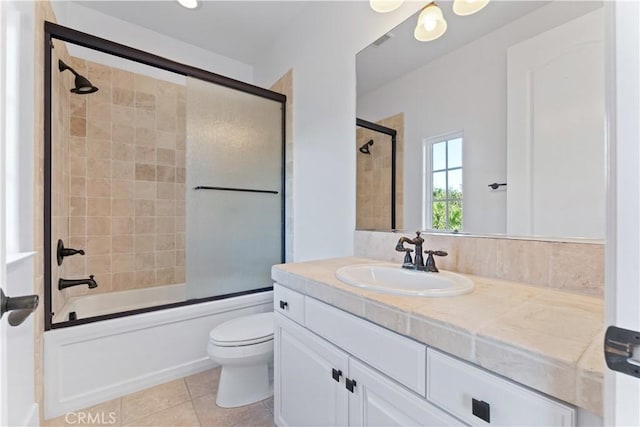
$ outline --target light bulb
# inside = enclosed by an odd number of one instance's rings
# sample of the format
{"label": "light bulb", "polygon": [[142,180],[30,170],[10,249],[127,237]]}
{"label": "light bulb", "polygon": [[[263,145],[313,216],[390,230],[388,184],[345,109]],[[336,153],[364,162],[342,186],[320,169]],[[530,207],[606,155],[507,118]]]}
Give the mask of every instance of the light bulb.
{"label": "light bulb", "polygon": [[437,24],[437,21],[434,19],[426,19],[423,23],[424,28],[428,31],[432,31],[436,28]]}
{"label": "light bulb", "polygon": [[404,0],[370,0],[370,5],[373,10],[380,13],[385,13],[390,12],[396,9],[401,6]]}
{"label": "light bulb", "polygon": [[198,5],[198,0],[178,0],[179,4],[186,8],[191,9],[193,9],[197,7]]}
{"label": "light bulb", "polygon": [[443,35],[447,28],[447,23],[443,16],[442,11],[436,4],[431,3],[423,9],[418,18],[418,22],[414,31],[414,37],[420,41],[431,41],[436,39]]}
{"label": "light bulb", "polygon": [[454,13],[460,16],[467,16],[476,13],[482,9],[488,4],[489,0],[454,0],[453,9]]}

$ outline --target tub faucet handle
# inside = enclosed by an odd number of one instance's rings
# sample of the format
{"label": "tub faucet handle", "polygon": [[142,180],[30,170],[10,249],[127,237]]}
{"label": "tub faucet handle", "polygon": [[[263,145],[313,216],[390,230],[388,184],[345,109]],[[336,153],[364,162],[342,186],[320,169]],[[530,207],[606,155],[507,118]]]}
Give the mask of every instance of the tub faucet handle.
{"label": "tub faucet handle", "polygon": [[64,257],[71,256],[78,254],[81,255],[85,255],[84,250],[78,249],[69,248],[65,248],[63,241],[59,238],[57,245],[57,262],[58,266],[62,265]]}

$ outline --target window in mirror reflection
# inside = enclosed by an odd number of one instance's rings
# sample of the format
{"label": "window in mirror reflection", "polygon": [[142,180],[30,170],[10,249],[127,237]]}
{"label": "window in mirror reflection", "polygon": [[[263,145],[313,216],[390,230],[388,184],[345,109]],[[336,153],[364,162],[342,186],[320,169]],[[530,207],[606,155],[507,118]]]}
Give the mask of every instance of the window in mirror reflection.
{"label": "window in mirror reflection", "polygon": [[463,198],[462,181],[463,177],[462,152],[463,137],[461,133],[457,133],[429,139],[425,142],[425,176],[427,180],[425,188],[431,188],[425,194],[430,200],[424,200],[425,212],[425,228],[438,230],[457,231],[462,230],[463,222]]}

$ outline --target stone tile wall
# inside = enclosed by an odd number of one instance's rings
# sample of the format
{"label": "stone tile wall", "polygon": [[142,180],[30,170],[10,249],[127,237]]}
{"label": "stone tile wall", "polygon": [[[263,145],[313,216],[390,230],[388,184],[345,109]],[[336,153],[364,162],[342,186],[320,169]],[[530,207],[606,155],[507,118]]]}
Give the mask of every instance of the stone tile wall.
{"label": "stone tile wall", "polygon": [[52,212],[51,223],[52,227],[51,246],[54,251],[50,254],[52,266],[52,277],[51,282],[53,287],[52,298],[52,312],[57,312],[63,307],[67,300],[67,293],[57,291],[56,287],[59,278],[66,276],[67,263],[57,267],[55,252],[58,239],[62,239],[67,246],[69,241],[69,202],[70,180],[69,153],[69,130],[70,90],[73,86],[73,75],[69,72],[59,72],[57,66],[59,60],[69,64],[71,59],[64,43],[60,41],[54,41],[54,48],[52,52],[52,73],[51,77],[52,87],[52,99],[57,100],[51,109],[51,138],[55,142],[52,146],[52,156],[55,166],[52,170]]}
{"label": "stone tile wall", "polygon": [[186,118],[185,87],[73,57],[70,65],[99,88],[98,92],[83,96],[69,94],[70,113],[69,146],[70,193],[69,208],[69,246],[86,250],[86,256],[69,258],[66,273],[72,278],[85,277],[93,273],[99,286],[93,290],[78,286],[64,291],[70,296],[96,292],[107,292],[184,282],[185,144]]}
{"label": "stone tile wall", "polygon": [[[473,237],[461,235],[424,234],[425,241],[423,249],[443,250],[449,253],[447,257],[437,257],[436,262],[439,268],[452,271],[502,279],[593,295],[602,297],[604,293],[604,244],[588,242],[564,242],[558,241],[492,237]],[[402,233],[355,231],[354,254],[359,256],[402,263],[404,254],[394,251],[397,240],[402,236],[413,237],[413,233],[406,232]]]}

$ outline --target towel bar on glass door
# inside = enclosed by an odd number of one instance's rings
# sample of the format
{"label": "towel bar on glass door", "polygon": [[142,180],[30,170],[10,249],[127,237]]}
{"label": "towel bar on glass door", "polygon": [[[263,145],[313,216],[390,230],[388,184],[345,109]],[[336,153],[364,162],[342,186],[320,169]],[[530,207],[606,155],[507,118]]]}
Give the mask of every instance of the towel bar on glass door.
{"label": "towel bar on glass door", "polygon": [[193,190],[212,190],[227,191],[248,192],[259,193],[278,194],[278,191],[267,190],[247,189],[236,188],[222,187],[200,186],[197,186],[193,188],[195,189]]}

